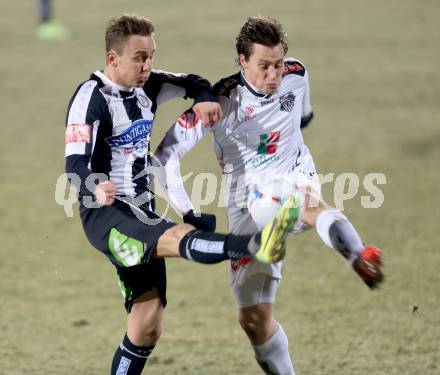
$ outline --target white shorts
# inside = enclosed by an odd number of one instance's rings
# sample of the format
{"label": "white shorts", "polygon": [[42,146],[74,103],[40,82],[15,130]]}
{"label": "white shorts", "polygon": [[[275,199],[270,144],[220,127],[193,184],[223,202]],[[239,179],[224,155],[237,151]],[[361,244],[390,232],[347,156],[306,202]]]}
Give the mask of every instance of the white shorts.
{"label": "white shorts", "polygon": [[[262,274],[270,276],[277,279],[281,279],[281,275],[282,261],[274,264],[263,264],[251,258],[245,259],[230,260],[230,281],[232,289],[239,287],[250,277],[255,274]],[[244,209],[228,207],[228,215],[229,225],[231,233],[244,235],[253,234],[259,231],[249,213]]]}
{"label": "white shorts", "polygon": [[264,303],[274,303],[276,294],[281,279],[274,278],[263,273],[258,273],[249,278],[240,286],[232,289],[236,303],[239,308],[244,308]]}
{"label": "white shorts", "polygon": [[[275,298],[276,289],[281,279],[282,262],[271,264],[264,264],[259,262],[254,259],[242,259],[240,260],[232,260],[230,270],[230,284],[237,302],[239,306],[247,302],[249,296],[253,295],[253,287],[258,288],[258,284],[254,285],[253,283],[247,284],[247,280],[258,274],[262,274],[276,280],[277,281],[273,298]],[[231,233],[244,235],[256,233],[258,229],[247,209],[230,206],[228,209],[228,215],[229,229]],[[309,157],[293,171],[284,176],[299,186],[297,187],[309,186],[320,195],[320,187],[319,180],[316,175],[315,168],[311,157],[308,153]],[[290,233],[295,235],[304,232],[310,228],[306,225],[298,220]],[[247,291],[241,290],[242,287],[249,288]]]}

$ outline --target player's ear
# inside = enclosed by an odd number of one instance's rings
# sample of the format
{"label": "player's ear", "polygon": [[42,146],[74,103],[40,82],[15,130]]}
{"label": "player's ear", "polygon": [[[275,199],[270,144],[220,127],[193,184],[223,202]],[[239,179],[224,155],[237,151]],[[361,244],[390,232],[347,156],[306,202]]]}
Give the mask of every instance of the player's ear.
{"label": "player's ear", "polygon": [[239,53],[239,60],[240,66],[244,68],[247,67],[247,61],[245,55],[241,53],[240,55]]}
{"label": "player's ear", "polygon": [[118,55],[116,51],[112,50],[111,50],[107,52],[106,57],[107,61],[107,65],[111,65],[113,67],[117,67],[118,63]]}

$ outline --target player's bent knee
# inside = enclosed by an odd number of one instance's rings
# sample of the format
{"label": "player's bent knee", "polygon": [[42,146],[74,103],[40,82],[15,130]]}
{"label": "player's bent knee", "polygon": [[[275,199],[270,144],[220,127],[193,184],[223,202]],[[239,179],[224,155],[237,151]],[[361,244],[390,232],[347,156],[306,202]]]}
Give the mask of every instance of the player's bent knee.
{"label": "player's bent knee", "polygon": [[179,241],[187,234],[190,232],[195,230],[196,228],[193,226],[189,224],[183,223],[185,224],[179,224],[172,228],[170,229],[174,229],[174,233],[173,234],[176,238]]}
{"label": "player's bent knee", "polygon": [[161,335],[161,327],[162,326],[158,325],[154,327],[148,327],[144,333],[143,331],[143,339],[144,343],[148,344],[152,343],[156,343],[159,339]]}
{"label": "player's bent knee", "polygon": [[246,334],[249,338],[251,342],[255,343],[259,343],[264,342],[267,338],[271,336],[273,329],[274,322],[271,311],[266,305],[257,305],[249,308],[245,308],[240,310],[239,319],[239,323],[241,327]]}
{"label": "player's bent knee", "polygon": [[239,321],[241,327],[253,345],[257,345],[261,344],[267,340],[271,336],[273,332],[271,321],[257,321],[253,319],[249,320],[240,318]]}
{"label": "player's bent knee", "polygon": [[253,322],[240,318],[239,321],[240,326],[252,342],[256,341],[258,339],[260,331],[264,328],[261,326],[259,326]]}
{"label": "player's bent knee", "polygon": [[161,257],[173,257],[180,256],[179,251],[179,244],[186,234],[196,229],[191,224],[178,224],[166,230],[160,237],[156,247],[155,255]]}
{"label": "player's bent knee", "polygon": [[161,328],[164,309],[161,300],[158,298],[151,298],[157,292],[148,292],[134,302],[131,312],[128,316],[128,336],[131,342],[136,345],[143,346],[153,345],[159,340],[161,333]]}
{"label": "player's bent knee", "polygon": [[163,233],[162,237],[175,240],[180,242],[181,239],[188,233],[196,229],[195,227],[189,224],[178,224],[168,229]]}

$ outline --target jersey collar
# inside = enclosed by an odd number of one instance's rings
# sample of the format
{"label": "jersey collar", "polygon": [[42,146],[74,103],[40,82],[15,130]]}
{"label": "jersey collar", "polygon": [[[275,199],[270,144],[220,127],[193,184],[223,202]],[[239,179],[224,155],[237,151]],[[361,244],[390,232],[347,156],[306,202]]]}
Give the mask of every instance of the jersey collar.
{"label": "jersey collar", "polygon": [[245,86],[252,94],[258,97],[263,97],[268,98],[272,95],[267,95],[258,91],[245,77],[243,70],[241,70],[240,73],[240,78],[241,84]]}
{"label": "jersey collar", "polygon": [[93,75],[100,79],[103,84],[103,85],[108,86],[113,89],[112,90],[112,91],[116,91],[123,97],[129,96],[133,95],[134,91],[134,88],[125,87],[119,85],[114,82],[101,71],[98,70],[93,73]]}

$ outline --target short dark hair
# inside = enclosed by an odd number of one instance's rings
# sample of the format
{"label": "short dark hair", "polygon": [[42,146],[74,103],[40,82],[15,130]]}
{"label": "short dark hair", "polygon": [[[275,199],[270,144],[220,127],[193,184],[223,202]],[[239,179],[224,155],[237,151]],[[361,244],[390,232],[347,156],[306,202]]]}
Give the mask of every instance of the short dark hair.
{"label": "short dark hair", "polygon": [[118,54],[122,53],[123,45],[131,35],[135,35],[150,36],[154,31],[154,27],[151,21],[145,17],[132,14],[123,14],[123,15],[111,18],[108,24],[105,33],[106,52],[114,49]]}
{"label": "short dark hair", "polygon": [[236,39],[236,49],[238,55],[243,54],[247,61],[253,52],[253,44],[255,43],[270,47],[274,47],[281,43],[286,54],[288,49],[287,39],[287,35],[284,30],[282,25],[277,21],[270,17],[258,15],[258,16],[249,17],[242,27]]}

